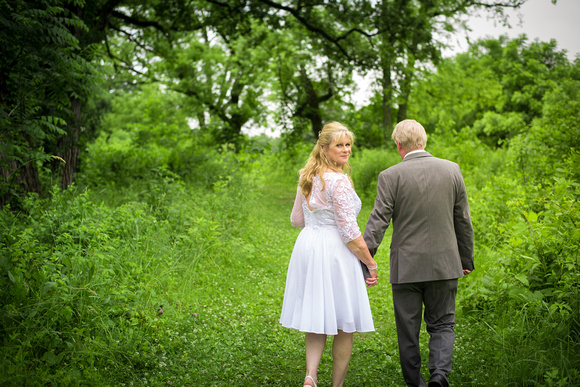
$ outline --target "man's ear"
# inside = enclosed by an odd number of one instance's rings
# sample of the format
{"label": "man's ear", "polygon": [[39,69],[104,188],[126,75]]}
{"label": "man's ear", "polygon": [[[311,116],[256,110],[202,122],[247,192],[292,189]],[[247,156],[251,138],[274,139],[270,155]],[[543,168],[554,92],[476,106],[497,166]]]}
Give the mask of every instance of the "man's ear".
{"label": "man's ear", "polygon": [[404,159],[404,158],[407,153],[401,145],[400,142],[395,142],[397,143],[397,147],[399,155]]}

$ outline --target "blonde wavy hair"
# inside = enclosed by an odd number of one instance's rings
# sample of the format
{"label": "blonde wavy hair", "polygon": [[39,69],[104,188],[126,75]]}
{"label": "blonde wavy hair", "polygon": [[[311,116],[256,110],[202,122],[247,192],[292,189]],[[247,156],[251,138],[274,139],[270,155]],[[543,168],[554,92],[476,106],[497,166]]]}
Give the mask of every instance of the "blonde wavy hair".
{"label": "blonde wavy hair", "polygon": [[308,195],[311,191],[314,177],[319,175],[322,181],[322,191],[325,187],[325,182],[322,175],[329,169],[338,172],[346,173],[350,177],[351,166],[347,163],[342,167],[331,161],[324,151],[324,148],[327,148],[341,140],[345,137],[349,139],[352,145],[354,138],[354,134],[344,125],[338,122],[332,122],[325,125],[319,135],[318,140],[311,153],[304,167],[299,172],[300,176],[298,185],[301,187],[301,191],[304,195]]}

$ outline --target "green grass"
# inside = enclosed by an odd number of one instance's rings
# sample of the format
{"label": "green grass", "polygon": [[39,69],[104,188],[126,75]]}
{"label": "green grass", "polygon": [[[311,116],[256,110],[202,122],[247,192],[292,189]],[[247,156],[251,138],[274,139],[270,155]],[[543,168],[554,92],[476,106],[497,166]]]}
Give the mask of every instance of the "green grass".
{"label": "green grass", "polygon": [[[171,244],[160,227],[161,240],[145,238],[137,249],[124,251],[122,259],[132,259],[145,265],[151,255],[163,254],[166,258],[166,266],[156,268],[158,274],[145,285],[154,288],[153,299],[142,299],[145,316],[115,330],[113,336],[134,335],[134,337],[113,337],[107,344],[122,346],[108,365],[94,368],[90,372],[95,383],[103,385],[175,385],[234,386],[257,385],[285,386],[301,384],[305,370],[303,333],[281,327],[279,323],[287,266],[299,230],[292,227],[289,220],[295,191],[293,186],[260,187],[243,225],[235,225],[226,241],[216,238],[209,248],[198,249],[201,253],[188,258],[180,257],[188,252],[181,244]],[[384,272],[382,286],[369,289],[377,332],[356,335],[351,367],[347,379],[348,385],[373,386],[396,386],[401,384],[388,274]],[[319,385],[330,385],[332,364],[330,338],[320,366]],[[187,207],[173,202],[172,206],[187,211]],[[87,370],[80,370],[85,377],[90,374]],[[161,304],[164,314],[158,313]],[[208,242],[198,238],[198,243]],[[187,259],[195,260],[188,265]]]}
{"label": "green grass", "polygon": [[[248,217],[248,223],[242,226],[243,232],[234,240],[235,248],[228,247],[218,254],[201,258],[193,272],[179,273],[188,281],[175,281],[165,290],[166,298],[163,315],[154,318],[153,329],[158,341],[155,346],[155,353],[146,364],[109,375],[117,382],[151,385],[181,385],[234,386],[259,385],[284,386],[301,384],[305,370],[303,333],[281,327],[278,321],[281,308],[287,267],[295,239],[300,231],[290,226],[289,217],[295,192],[292,186],[272,186],[262,188],[259,196]],[[399,386],[403,384],[399,363],[390,287],[388,283],[388,247],[383,247],[377,257],[384,271],[381,275],[381,285],[369,289],[376,333],[355,334],[354,350],[346,382],[350,386]],[[330,337],[319,370],[319,386],[331,386],[331,339]],[[427,335],[423,332],[421,343],[425,361],[424,374],[428,375],[426,361],[427,355]],[[358,220],[363,225],[371,209],[366,207]]]}
{"label": "green grass", "polygon": [[[19,235],[16,243],[2,247],[24,266],[51,271],[57,285],[41,285],[37,300],[25,307],[5,305],[3,322],[11,334],[3,339],[2,363],[6,369],[0,380],[5,385],[194,386],[281,386],[300,385],[305,374],[304,333],[280,327],[279,320],[288,262],[299,230],[292,227],[289,219],[296,189],[291,183],[263,184],[233,179],[210,192],[188,185],[161,182],[153,189],[101,192],[88,195],[71,192],[52,199],[54,208],[47,204],[31,207],[32,225],[21,235],[16,221],[7,215],[3,222],[11,225],[10,235]],[[578,345],[561,339],[570,333],[549,339],[557,321],[542,321],[526,310],[479,310],[477,305],[485,305],[486,297],[497,302],[499,294],[481,293],[503,279],[488,276],[496,266],[497,252],[477,251],[478,270],[460,282],[453,371],[449,380],[455,386],[499,386],[573,385],[580,375],[574,368]],[[388,271],[389,230],[376,257],[380,267],[380,285],[368,289],[376,332],[356,335],[346,386],[400,386],[404,384],[400,369]],[[330,337],[319,369],[319,386],[331,386],[331,341]],[[428,377],[428,336],[423,328],[420,339],[424,377]],[[373,204],[366,199],[358,221],[363,229]],[[44,248],[50,259],[42,267],[33,260]],[[25,276],[15,284],[37,284],[36,280]],[[21,325],[8,325],[19,318]],[[28,310],[40,310],[35,316]]]}

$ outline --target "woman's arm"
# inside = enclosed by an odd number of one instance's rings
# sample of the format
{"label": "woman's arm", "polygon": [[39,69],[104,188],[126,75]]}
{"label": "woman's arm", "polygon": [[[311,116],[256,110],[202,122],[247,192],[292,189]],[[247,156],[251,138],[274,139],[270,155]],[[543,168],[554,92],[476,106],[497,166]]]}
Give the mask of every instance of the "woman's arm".
{"label": "woman's arm", "polygon": [[336,221],[342,238],[346,245],[353,254],[368,267],[371,277],[366,279],[367,286],[376,285],[377,281],[376,263],[371,255],[363,238],[356,220],[357,211],[353,202],[352,189],[350,182],[346,177],[338,181],[336,186],[332,188],[332,203]]}
{"label": "woman's arm", "polygon": [[353,254],[369,268],[369,272],[371,277],[366,279],[367,286],[373,286],[377,284],[378,277],[377,276],[377,270],[378,266],[376,262],[371,255],[363,238],[362,235],[357,238],[347,243],[346,245]]}
{"label": "woman's arm", "polygon": [[301,228],[305,228],[304,212],[303,214],[302,201],[301,189],[302,188],[298,187],[293,208],[291,214],[291,223],[294,227]]}

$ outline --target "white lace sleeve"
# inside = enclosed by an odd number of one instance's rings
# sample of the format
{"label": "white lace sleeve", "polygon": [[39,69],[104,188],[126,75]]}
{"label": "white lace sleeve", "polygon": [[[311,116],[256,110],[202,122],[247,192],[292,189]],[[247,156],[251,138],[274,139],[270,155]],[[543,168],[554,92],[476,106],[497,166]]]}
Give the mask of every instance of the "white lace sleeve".
{"label": "white lace sleeve", "polygon": [[305,226],[304,214],[302,204],[302,198],[301,189],[302,188],[298,187],[296,196],[293,208],[291,214],[291,222],[294,227],[300,228],[304,228]]}
{"label": "white lace sleeve", "polygon": [[357,238],[361,235],[360,229],[357,223],[358,210],[350,180],[345,176],[341,176],[330,188],[329,192],[330,196],[329,198],[332,204],[336,222],[342,239],[345,244]]}

